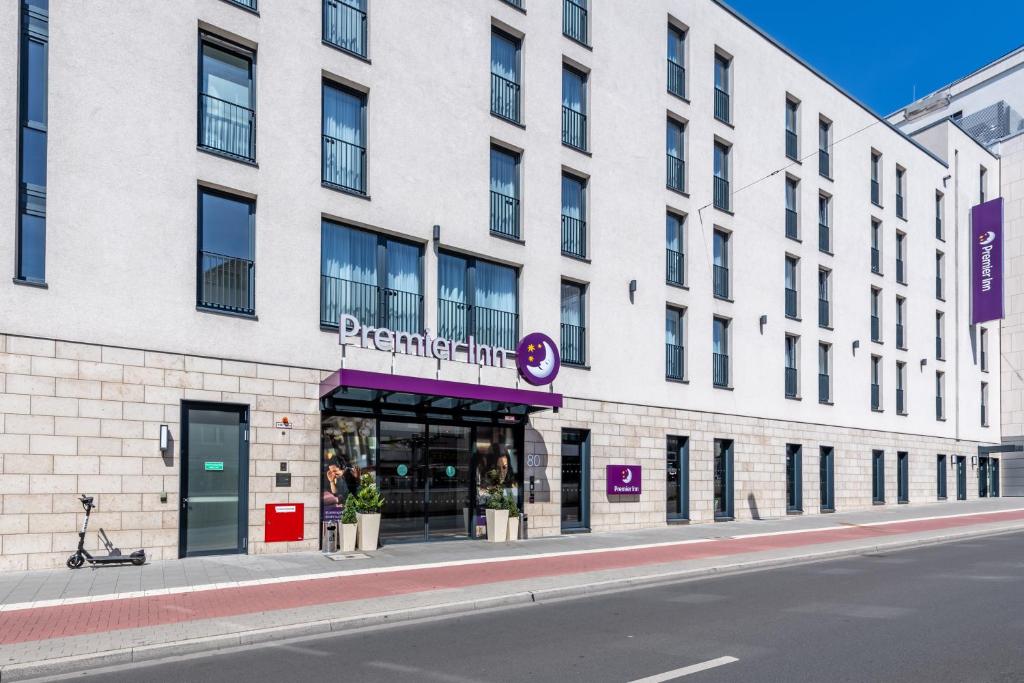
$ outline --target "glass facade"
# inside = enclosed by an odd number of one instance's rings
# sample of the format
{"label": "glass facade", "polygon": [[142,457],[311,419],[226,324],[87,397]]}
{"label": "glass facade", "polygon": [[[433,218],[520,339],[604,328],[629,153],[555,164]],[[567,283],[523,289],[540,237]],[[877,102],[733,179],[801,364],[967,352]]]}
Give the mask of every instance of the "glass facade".
{"label": "glass facade", "polygon": [[24,0],[21,4],[21,33],[19,87],[20,152],[19,157],[19,206],[17,235],[16,280],[40,284],[45,282],[46,260],[47,139],[48,135],[48,71],[49,23],[48,2],[44,0]]}

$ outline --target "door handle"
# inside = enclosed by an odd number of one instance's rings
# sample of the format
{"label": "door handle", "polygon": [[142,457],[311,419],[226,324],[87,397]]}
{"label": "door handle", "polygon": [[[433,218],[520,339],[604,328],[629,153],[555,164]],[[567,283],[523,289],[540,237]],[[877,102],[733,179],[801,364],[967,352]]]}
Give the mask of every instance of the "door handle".
{"label": "door handle", "polygon": [[181,499],[182,510],[183,509],[188,509],[188,506],[189,498],[185,497]]}

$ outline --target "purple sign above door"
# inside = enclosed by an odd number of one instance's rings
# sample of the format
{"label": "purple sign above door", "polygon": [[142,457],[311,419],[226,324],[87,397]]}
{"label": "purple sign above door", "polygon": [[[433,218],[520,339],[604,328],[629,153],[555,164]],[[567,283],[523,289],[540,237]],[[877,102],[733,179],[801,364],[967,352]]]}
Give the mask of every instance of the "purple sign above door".
{"label": "purple sign above door", "polygon": [[1003,201],[1000,197],[972,207],[971,250],[971,322],[975,324],[1004,317],[1003,298]]}
{"label": "purple sign above door", "polygon": [[608,495],[637,495],[642,493],[642,467],[638,465],[607,465],[606,470],[606,491]]}

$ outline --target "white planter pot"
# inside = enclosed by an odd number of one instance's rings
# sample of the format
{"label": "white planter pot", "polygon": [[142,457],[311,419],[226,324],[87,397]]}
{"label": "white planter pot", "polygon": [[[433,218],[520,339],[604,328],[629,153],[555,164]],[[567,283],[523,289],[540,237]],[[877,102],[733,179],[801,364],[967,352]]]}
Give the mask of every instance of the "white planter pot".
{"label": "white planter pot", "polygon": [[508,530],[508,510],[498,510],[486,509],[487,525],[487,540],[490,542],[502,542],[506,541]]}
{"label": "white planter pot", "polygon": [[352,524],[340,524],[341,534],[341,552],[351,552],[355,550],[357,538],[358,523],[354,523]]}
{"label": "white planter pot", "polygon": [[520,521],[521,517],[518,515],[513,517],[509,516],[507,523],[507,541],[515,541],[519,540],[520,534]]}
{"label": "white planter pot", "polygon": [[357,513],[358,525],[358,549],[361,551],[374,551],[377,549],[381,515],[378,513]]}

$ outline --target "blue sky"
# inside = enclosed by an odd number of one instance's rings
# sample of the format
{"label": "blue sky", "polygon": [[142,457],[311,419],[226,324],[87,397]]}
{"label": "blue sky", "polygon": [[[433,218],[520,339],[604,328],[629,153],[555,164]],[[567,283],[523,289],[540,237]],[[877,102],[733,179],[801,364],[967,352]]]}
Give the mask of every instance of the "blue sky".
{"label": "blue sky", "polygon": [[1024,43],[1024,2],[1017,0],[924,1],[840,0],[724,0],[730,6],[881,115],[886,115],[912,101],[915,85],[918,98],[978,68]]}

